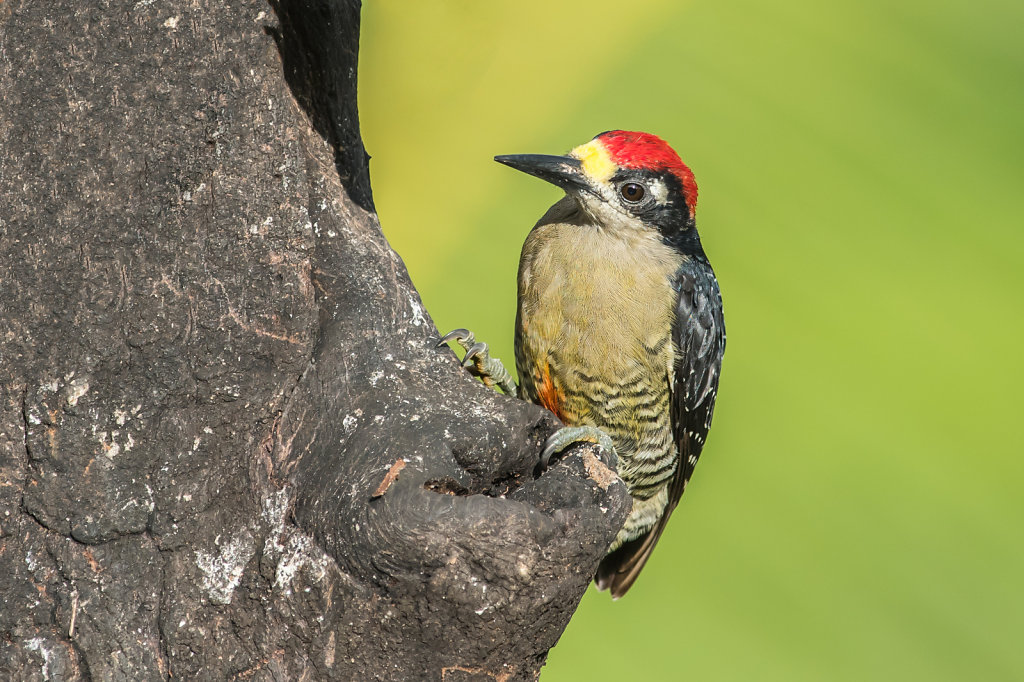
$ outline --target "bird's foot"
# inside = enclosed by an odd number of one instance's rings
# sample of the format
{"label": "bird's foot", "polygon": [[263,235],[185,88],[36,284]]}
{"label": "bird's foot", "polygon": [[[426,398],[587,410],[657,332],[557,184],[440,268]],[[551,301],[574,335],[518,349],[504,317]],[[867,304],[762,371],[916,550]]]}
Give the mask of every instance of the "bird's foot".
{"label": "bird's foot", "polygon": [[477,377],[488,387],[499,386],[504,393],[513,396],[517,396],[518,390],[515,382],[500,360],[490,355],[488,345],[483,342],[477,342],[472,332],[466,329],[459,328],[452,331],[442,337],[437,345],[441,346],[452,340],[456,341],[466,352],[461,364],[473,375]]}
{"label": "bird's foot", "polygon": [[607,452],[616,454],[612,440],[606,432],[594,426],[573,426],[561,428],[549,437],[542,452],[539,465],[542,471],[548,468],[552,457],[560,453],[571,445],[580,442],[587,442],[596,443]]}

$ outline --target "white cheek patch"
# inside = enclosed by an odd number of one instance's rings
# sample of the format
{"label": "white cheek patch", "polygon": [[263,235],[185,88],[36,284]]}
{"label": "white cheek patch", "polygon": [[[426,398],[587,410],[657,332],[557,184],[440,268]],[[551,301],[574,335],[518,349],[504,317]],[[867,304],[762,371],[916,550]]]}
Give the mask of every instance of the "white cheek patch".
{"label": "white cheek patch", "polygon": [[659,179],[655,179],[650,184],[649,189],[653,197],[658,204],[665,204],[667,201],[668,189],[665,183]]}

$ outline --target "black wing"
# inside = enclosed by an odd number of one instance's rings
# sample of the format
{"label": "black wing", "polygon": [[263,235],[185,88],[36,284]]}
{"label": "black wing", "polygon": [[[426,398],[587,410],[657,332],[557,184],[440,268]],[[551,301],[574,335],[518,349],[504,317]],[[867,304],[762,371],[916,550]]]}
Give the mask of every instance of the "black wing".
{"label": "black wing", "polygon": [[667,507],[658,521],[647,535],[626,543],[603,560],[596,577],[600,589],[610,588],[613,598],[621,597],[634,582],[647,560],[686,487],[701,453],[712,420],[726,338],[720,289],[710,264],[701,255],[685,262],[676,273],[674,284],[678,294],[672,337],[676,355],[671,390],[671,422],[680,465],[669,485],[669,497]]}
{"label": "black wing", "polygon": [[726,340],[722,301],[717,280],[707,260],[682,267],[676,280],[680,295],[677,306],[673,337],[676,347],[675,373],[672,398],[672,421],[674,437],[681,463],[670,489],[670,510],[677,504],[700,456],[712,421]]}

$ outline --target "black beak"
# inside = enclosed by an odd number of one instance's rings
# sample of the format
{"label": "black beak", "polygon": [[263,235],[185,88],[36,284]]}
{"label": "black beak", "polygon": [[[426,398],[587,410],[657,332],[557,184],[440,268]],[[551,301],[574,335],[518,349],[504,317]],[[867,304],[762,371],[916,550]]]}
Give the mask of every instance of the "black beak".
{"label": "black beak", "polygon": [[532,154],[521,154],[519,155],[502,155],[494,157],[495,161],[529,174],[556,185],[567,191],[590,190],[590,184],[582,169],[581,162],[574,157]]}

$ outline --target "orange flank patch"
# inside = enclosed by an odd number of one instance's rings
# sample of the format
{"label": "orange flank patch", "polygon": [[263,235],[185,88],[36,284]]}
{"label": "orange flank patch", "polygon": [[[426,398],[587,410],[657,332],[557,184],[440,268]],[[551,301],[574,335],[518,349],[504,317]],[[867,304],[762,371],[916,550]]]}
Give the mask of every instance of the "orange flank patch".
{"label": "orange flank patch", "polygon": [[540,404],[564,421],[564,417],[561,410],[562,395],[556,388],[550,374],[550,365],[545,362],[543,366],[543,370],[537,386],[537,392]]}

